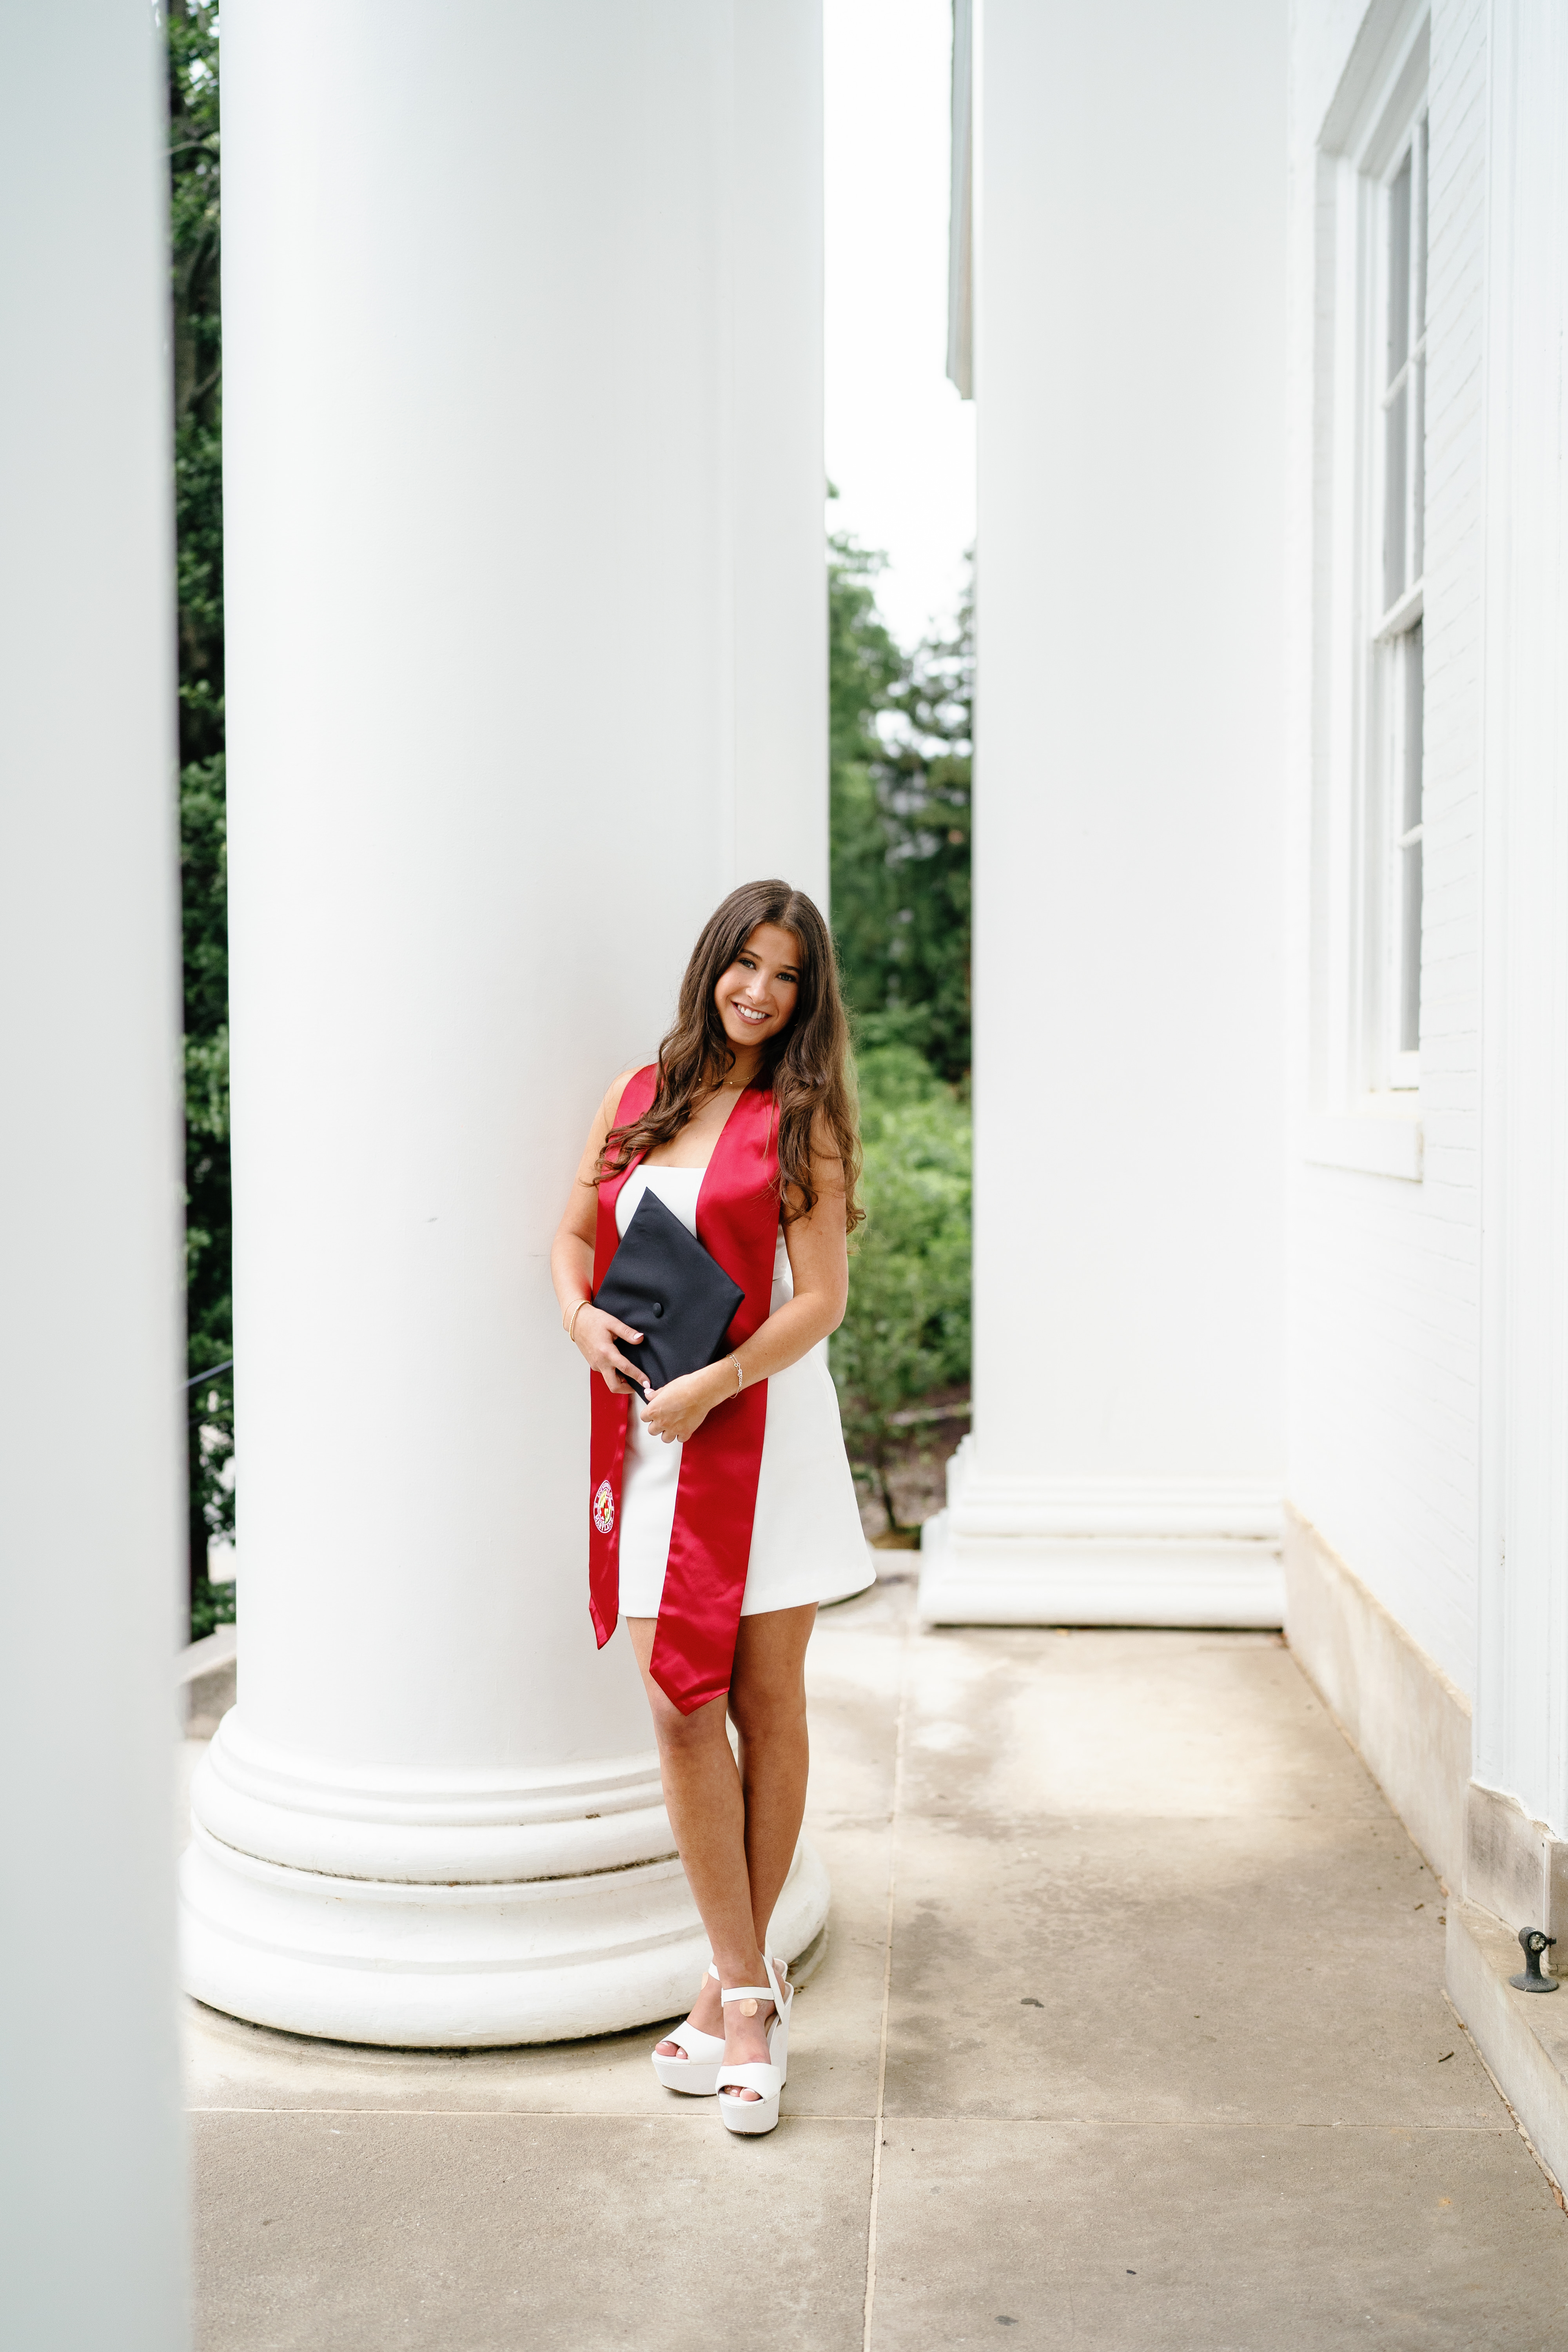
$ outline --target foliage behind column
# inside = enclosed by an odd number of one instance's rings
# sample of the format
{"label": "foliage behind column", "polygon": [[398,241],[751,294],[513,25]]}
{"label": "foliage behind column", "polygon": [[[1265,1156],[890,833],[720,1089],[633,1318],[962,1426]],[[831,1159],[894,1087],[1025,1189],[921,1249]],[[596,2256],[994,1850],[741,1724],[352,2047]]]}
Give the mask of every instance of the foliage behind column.
{"label": "foliage behind column", "polygon": [[[184,948],[188,1371],[194,1375],[232,1356],[222,554],[220,253],[217,11],[201,0],[168,0],[175,507],[177,543],[181,845]],[[227,1375],[197,1396],[191,1423],[190,1531],[194,1633],[232,1612],[231,1591],[205,1582],[207,1538],[233,1531],[233,1498],[222,1474],[232,1450],[232,1391]]]}
{"label": "foliage behind column", "polygon": [[891,1474],[912,1444],[904,1412],[916,1399],[961,1390],[968,1378],[970,1349],[970,809],[973,640],[967,604],[953,633],[903,655],[882,623],[875,601],[881,558],[837,533],[829,541],[832,917],[858,1045],[868,1222],[851,1255],[848,1310],[829,1350],[856,1475],[899,1527]]}
{"label": "foliage behind column", "polygon": [[966,601],[952,635],[926,641],[906,656],[893,641],[877,612],[875,583],[884,559],[837,533],[829,540],[829,651],[833,924],[858,1041],[868,1049],[894,1044],[914,1045],[949,1084],[966,1081],[970,1065],[970,874],[973,653],[971,607]]}

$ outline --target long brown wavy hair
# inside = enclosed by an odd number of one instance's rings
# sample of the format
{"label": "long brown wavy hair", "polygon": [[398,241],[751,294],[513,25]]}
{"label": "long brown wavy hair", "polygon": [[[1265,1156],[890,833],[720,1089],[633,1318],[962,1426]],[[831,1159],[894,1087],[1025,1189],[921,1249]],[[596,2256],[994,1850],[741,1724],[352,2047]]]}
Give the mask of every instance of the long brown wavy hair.
{"label": "long brown wavy hair", "polygon": [[696,943],[681,984],[676,1020],[658,1047],[658,1082],[654,1102],[639,1118],[611,1129],[600,1157],[595,1183],[624,1171],[635,1156],[673,1140],[691,1118],[700,1096],[722,1080],[736,1060],[715,1003],[715,988],[758,926],[772,923],[793,933],[799,944],[798,992],[794,1017],[771,1045],[761,1076],[773,1087],[778,1124],[778,1187],[784,1218],[810,1215],[818,1197],[810,1179],[813,1125],[821,1118],[843,1165],[847,1229],[852,1230],[865,1218],[856,1194],[861,1162],[857,1118],[847,1077],[848,1034],[831,932],[813,900],[781,879],[763,879],[735,888],[710,918]]}

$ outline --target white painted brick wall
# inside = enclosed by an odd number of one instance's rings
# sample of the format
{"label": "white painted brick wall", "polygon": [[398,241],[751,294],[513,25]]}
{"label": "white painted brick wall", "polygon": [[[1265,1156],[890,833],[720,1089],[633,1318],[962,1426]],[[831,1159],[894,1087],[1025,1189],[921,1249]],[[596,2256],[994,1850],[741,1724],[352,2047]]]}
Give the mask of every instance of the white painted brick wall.
{"label": "white painted brick wall", "polygon": [[[1474,1690],[1478,1578],[1479,1000],[1479,992],[1482,418],[1487,93],[1485,0],[1436,0],[1431,26],[1426,659],[1426,696],[1422,1084],[1426,1156],[1422,1183],[1308,1165],[1293,1151],[1290,1191],[1290,1495],[1350,1566],[1464,1690]],[[1317,0],[1299,18],[1292,163],[1297,224],[1292,352],[1296,521],[1292,564],[1312,562],[1310,446],[1306,414],[1310,274],[1311,142],[1323,100],[1356,32],[1341,0]],[[1305,819],[1299,805],[1293,818],[1292,950],[1305,956]],[[1305,986],[1298,976],[1294,1050],[1300,1096],[1306,1088]],[[1294,745],[1291,768],[1296,800],[1310,791],[1310,759]],[[1298,729],[1310,706],[1312,679],[1298,675],[1293,699]],[[1289,611],[1302,620],[1310,610],[1300,583],[1292,583]]]}

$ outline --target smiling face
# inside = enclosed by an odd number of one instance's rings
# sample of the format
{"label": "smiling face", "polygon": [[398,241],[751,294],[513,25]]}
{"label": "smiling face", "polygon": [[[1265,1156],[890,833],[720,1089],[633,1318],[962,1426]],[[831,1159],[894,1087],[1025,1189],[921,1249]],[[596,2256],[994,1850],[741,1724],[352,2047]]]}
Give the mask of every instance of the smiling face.
{"label": "smiling face", "polygon": [[766,1044],[781,1035],[794,1016],[799,993],[801,944],[794,933],[775,924],[763,923],[752,931],[739,953],[714,986],[714,1002],[731,1046],[740,1052]]}

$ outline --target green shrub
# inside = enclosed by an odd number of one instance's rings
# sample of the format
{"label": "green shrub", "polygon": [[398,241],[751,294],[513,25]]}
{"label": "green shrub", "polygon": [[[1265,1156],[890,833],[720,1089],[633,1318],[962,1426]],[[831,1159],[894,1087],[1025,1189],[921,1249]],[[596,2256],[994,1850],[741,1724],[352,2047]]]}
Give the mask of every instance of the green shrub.
{"label": "green shrub", "polygon": [[192,1642],[203,1639],[218,1626],[236,1622],[236,1589],[233,1582],[215,1585],[204,1576],[195,1581],[192,1591],[190,1633]]}
{"label": "green shrub", "polygon": [[923,1055],[906,1045],[886,1045],[863,1052],[858,1059],[867,1221],[851,1244],[848,1307],[830,1350],[850,1457],[859,1477],[878,1495],[897,1527],[887,1472],[903,1440],[893,1416],[917,1399],[968,1381],[971,1323],[971,1124],[968,1106],[958,1091],[939,1079]]}

